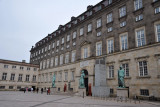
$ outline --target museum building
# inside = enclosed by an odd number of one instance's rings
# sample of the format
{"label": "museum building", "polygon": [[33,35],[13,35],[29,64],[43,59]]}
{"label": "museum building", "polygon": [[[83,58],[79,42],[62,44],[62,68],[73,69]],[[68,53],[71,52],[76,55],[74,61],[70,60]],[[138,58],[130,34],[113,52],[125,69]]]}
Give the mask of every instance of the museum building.
{"label": "museum building", "polygon": [[95,67],[96,60],[101,58],[105,58],[106,72],[106,78],[107,85],[110,89],[110,94],[116,95],[116,90],[118,85],[118,81],[117,72],[120,66],[122,65],[125,72],[125,85],[128,89],[128,93],[129,97],[136,96],[151,96],[160,97],[160,0],[103,0],[94,6],[90,5],[85,12],[76,17],[71,17],[71,19],[68,23],[64,25],[60,25],[53,33],[49,34],[45,37],[36,43],[34,47],[31,48],[30,53],[30,63],[35,64],[39,64],[40,68],[38,72],[38,87],[44,88],[51,87],[52,79],[54,73],[56,76],[56,81],[55,83],[57,91],[63,91],[65,83],[67,86],[68,91],[78,92],[79,82],[81,71],[84,70],[85,74],[85,85],[87,93],[88,91],[88,85],[95,86]]}
{"label": "museum building", "polygon": [[33,89],[37,88],[37,81],[38,79],[37,80],[38,75],[39,65],[31,64],[25,62],[25,60],[22,61],[22,62],[7,60],[0,59],[0,90],[20,90],[22,88],[33,88]]}

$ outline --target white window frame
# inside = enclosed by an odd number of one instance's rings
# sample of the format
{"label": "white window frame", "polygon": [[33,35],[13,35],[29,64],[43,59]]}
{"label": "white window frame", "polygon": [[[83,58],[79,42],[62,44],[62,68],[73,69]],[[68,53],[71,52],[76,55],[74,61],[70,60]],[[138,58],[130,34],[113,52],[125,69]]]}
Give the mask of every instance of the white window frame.
{"label": "white window frame", "polygon": [[73,39],[75,39],[77,34],[77,32],[75,30],[73,33]]}
{"label": "white window frame", "polygon": [[55,59],[55,66],[58,66],[58,56],[56,56]]}
{"label": "white window frame", "polygon": [[63,59],[64,55],[62,55],[64,54],[60,55],[60,65],[64,64],[63,63]]}
{"label": "white window frame", "polygon": [[128,48],[128,33],[127,32],[125,33],[120,34],[120,38],[119,36],[120,40],[120,49],[121,51],[129,49]]}
{"label": "white window frame", "polygon": [[[147,63],[149,63],[145,60],[141,61],[140,61],[138,63],[139,72],[139,76],[148,76],[148,64]],[[144,65],[144,63],[145,61],[146,63],[146,65]],[[141,65],[140,66],[140,62],[143,64]]]}
{"label": "white window frame", "polygon": [[65,81],[68,81],[68,72],[65,72]]}
{"label": "white window frame", "polygon": [[98,19],[97,20],[97,28],[101,27],[102,25],[102,19],[100,18]]}
{"label": "white window frame", "polygon": [[101,56],[102,54],[102,41],[98,42],[96,44],[96,56]]}
{"label": "white window frame", "polygon": [[135,11],[141,9],[143,7],[143,3],[142,0],[134,0],[134,5]]}
{"label": "white window frame", "polygon": [[57,40],[57,46],[59,46],[59,40]]}
{"label": "white window frame", "polygon": [[92,24],[90,24],[92,23],[88,24],[88,32],[91,32],[92,30]]}
{"label": "white window frame", "polygon": [[107,23],[109,23],[113,21],[113,17],[112,13],[108,13],[110,14],[107,14]]}
{"label": "white window frame", "polygon": [[111,38],[107,39],[107,53],[109,54],[114,52],[114,38]]}
{"label": "white window frame", "polygon": [[83,54],[84,58],[88,58],[88,47],[84,47],[83,50]]}
{"label": "white window frame", "polygon": [[108,68],[108,78],[114,78],[114,65],[109,65]]}
{"label": "white window frame", "polygon": [[84,28],[82,28],[84,27],[80,28],[80,35],[81,37],[84,33]]}
{"label": "white window frame", "polygon": [[155,38],[156,40],[154,41],[159,42],[160,42],[160,30],[158,32],[157,30],[157,26],[159,26],[159,30],[160,28],[160,21],[158,21],[154,23],[155,34]]}
{"label": "white window frame", "polygon": [[160,6],[158,7],[156,7],[155,10],[155,14],[156,14],[160,13]]}
{"label": "white window frame", "polygon": [[140,15],[136,16],[136,22],[142,20],[143,20],[143,14],[138,14]]}
{"label": "white window frame", "polygon": [[63,36],[61,44],[64,44],[64,38]]}
{"label": "white window frame", "polygon": [[66,53],[65,56],[65,64],[69,63],[69,53]]}
{"label": "white window frame", "polygon": [[71,41],[70,40],[70,35],[67,35],[67,42]]}
{"label": "white window frame", "polygon": [[[138,47],[146,45],[146,34],[145,34],[145,27],[137,28],[137,29],[135,29],[135,34],[136,34],[136,45]],[[143,33],[144,32],[144,34]],[[138,36],[139,35],[139,37]],[[144,36],[143,36],[144,35]]]}
{"label": "white window frame", "polygon": [[125,72],[125,77],[129,77],[129,63],[123,63],[122,66]]}
{"label": "white window frame", "polygon": [[55,43],[53,41],[52,46],[53,49],[55,47]]}
{"label": "white window frame", "polygon": [[124,16],[126,16],[126,6],[124,6],[120,8],[119,11],[119,16],[120,18]]}
{"label": "white window frame", "polygon": [[72,51],[72,57],[71,62],[75,62],[76,55],[76,51],[74,51],[76,50]]}

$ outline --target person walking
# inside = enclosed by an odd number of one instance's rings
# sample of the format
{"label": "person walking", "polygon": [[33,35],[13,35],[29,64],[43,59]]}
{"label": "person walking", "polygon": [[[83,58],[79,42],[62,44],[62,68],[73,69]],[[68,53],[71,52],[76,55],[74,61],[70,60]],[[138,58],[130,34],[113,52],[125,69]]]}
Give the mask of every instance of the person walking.
{"label": "person walking", "polygon": [[47,92],[47,96],[48,94],[48,88],[46,90]]}
{"label": "person walking", "polygon": [[50,95],[50,88],[48,88],[48,95]]}
{"label": "person walking", "polygon": [[37,86],[36,92],[37,90],[37,94],[38,94],[39,88]]}
{"label": "person walking", "polygon": [[41,94],[43,94],[43,88],[41,88]]}
{"label": "person walking", "polygon": [[24,88],[24,94],[26,92],[26,88]]}

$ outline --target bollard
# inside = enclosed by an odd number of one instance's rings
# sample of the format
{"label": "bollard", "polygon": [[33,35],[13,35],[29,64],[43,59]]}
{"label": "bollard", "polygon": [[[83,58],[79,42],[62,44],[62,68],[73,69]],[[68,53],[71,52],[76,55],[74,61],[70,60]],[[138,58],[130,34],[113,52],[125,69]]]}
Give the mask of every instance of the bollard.
{"label": "bollard", "polygon": [[84,91],[83,93],[83,99],[84,97]]}

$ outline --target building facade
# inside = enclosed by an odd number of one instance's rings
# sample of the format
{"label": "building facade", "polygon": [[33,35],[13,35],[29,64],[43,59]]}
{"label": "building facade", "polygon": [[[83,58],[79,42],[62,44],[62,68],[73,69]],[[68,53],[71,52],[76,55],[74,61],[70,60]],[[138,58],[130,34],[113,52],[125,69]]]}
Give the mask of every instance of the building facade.
{"label": "building facade", "polygon": [[12,61],[8,60],[4,60],[0,59],[0,90],[18,90],[22,88],[35,88],[33,89],[37,88],[37,79],[38,75],[39,65],[35,65],[23,62]]}
{"label": "building facade", "polygon": [[30,62],[34,64],[40,64],[40,69],[38,75],[38,87],[51,87],[52,80],[53,74],[56,74],[56,85],[57,91],[63,91],[64,87],[64,84],[67,84],[68,90],[72,90],[74,92],[78,92],[79,80],[82,69],[85,71],[85,84],[87,92],[88,90],[88,85],[94,86],[95,76],[95,60],[101,58],[105,58],[106,68],[107,75],[106,76],[107,86],[110,87],[110,94],[116,95],[116,89],[118,85],[118,81],[117,72],[121,64],[125,71],[125,84],[129,91],[129,96],[131,97],[135,95],[150,96],[160,97],[160,0],[104,0],[94,6],[88,6],[86,11],[77,17],[72,17],[68,23],[64,25],[60,25],[58,29],[41,40],[35,44],[35,46],[31,48]]}

